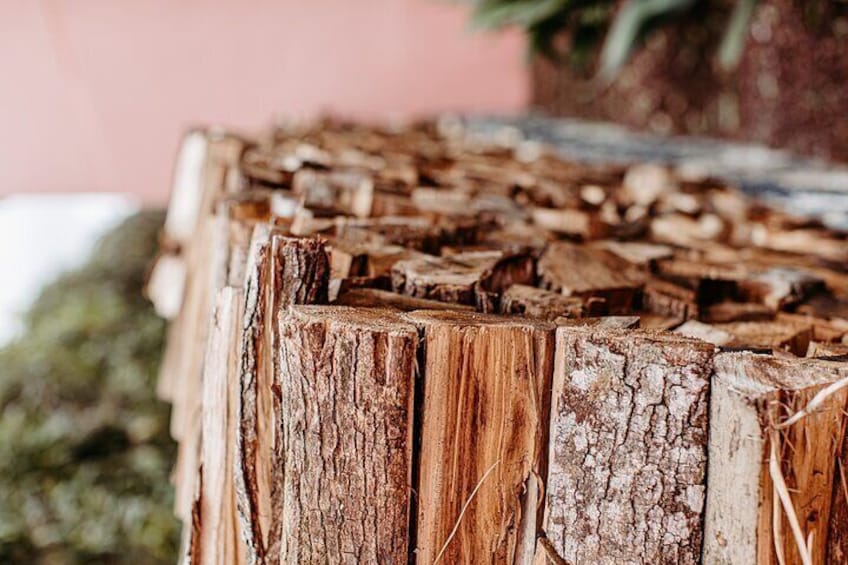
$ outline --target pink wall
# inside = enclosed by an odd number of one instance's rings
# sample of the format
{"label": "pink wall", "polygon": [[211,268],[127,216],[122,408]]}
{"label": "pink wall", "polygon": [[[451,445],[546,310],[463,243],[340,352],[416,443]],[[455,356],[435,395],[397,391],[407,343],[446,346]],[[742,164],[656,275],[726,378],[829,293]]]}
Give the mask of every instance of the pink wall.
{"label": "pink wall", "polygon": [[1,0],[0,11],[0,194],[42,191],[129,191],[149,202],[164,202],[168,192],[173,157],[181,132],[192,124],[213,123],[242,128],[258,127],[276,116],[310,116],[325,110],[363,118],[398,117],[450,110],[514,112],[525,105],[528,90],[521,38],[513,33],[497,36],[468,33],[465,8],[441,0]]}

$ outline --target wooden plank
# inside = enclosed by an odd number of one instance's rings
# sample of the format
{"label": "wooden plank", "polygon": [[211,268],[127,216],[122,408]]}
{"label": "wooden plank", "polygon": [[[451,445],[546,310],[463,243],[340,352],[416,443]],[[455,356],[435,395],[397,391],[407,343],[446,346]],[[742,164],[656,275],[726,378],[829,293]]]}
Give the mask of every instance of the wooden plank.
{"label": "wooden plank", "polygon": [[414,387],[418,334],[416,328],[393,312],[334,307],[304,307],[293,307],[291,315],[280,321],[278,381],[281,415],[278,420],[283,458],[280,563],[407,563],[412,463],[412,430]]}
{"label": "wooden plank", "polygon": [[543,477],[548,401],[553,355],[553,324],[457,312],[416,312],[408,316],[423,328],[424,357],[421,366],[424,382],[423,415],[419,461],[419,501],[416,562],[420,564],[445,563],[529,563],[533,557],[541,491],[537,478]]}
{"label": "wooden plank", "polygon": [[[805,562],[815,564],[843,562],[848,546],[848,529],[832,530],[831,516],[844,511],[848,502],[842,481],[848,388],[831,389],[806,415],[793,423],[789,418],[805,408],[819,393],[848,377],[848,365],[817,360],[780,359],[749,353],[724,353],[716,356],[712,387],[707,506],[705,528],[704,562],[719,564],[752,563],[765,564],[801,564]],[[798,534],[794,536],[789,514],[797,518]],[[785,482],[785,489],[778,489],[781,480]],[[787,497],[783,503],[779,490]]]}
{"label": "wooden plank", "polygon": [[707,429],[707,396],[713,347],[698,341],[662,333],[571,327],[558,327],[551,414],[549,463],[544,531],[555,550],[565,561],[575,563],[699,563],[705,482]]}

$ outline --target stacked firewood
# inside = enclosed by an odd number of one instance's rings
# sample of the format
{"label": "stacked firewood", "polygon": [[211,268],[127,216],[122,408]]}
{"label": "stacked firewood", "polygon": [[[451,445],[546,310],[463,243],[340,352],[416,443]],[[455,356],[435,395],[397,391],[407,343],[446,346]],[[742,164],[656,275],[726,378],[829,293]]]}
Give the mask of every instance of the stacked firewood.
{"label": "stacked firewood", "polygon": [[184,523],[184,559],[191,563],[572,563],[841,563],[848,559],[848,490],[845,431],[848,388],[848,239],[815,221],[752,202],[720,181],[651,165],[593,167],[563,161],[543,146],[506,139],[486,144],[463,135],[460,125],[445,121],[390,130],[326,121],[281,127],[252,140],[212,130],[191,132],[184,141],[160,257],[147,288],[161,312],[172,318],[159,393],[173,404],[172,434],[180,443],[175,473],[176,511]]}

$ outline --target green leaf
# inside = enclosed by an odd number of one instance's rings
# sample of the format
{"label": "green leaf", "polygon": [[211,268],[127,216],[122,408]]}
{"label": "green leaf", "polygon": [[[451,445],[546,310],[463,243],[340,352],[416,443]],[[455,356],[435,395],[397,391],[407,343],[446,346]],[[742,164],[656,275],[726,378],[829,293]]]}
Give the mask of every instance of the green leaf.
{"label": "green leaf", "polygon": [[692,6],[697,0],[628,0],[619,12],[614,21],[605,41],[601,55],[601,64],[599,74],[602,78],[608,80],[614,77],[627,60],[642,32],[649,21],[655,17],[679,13]]}
{"label": "green leaf", "polygon": [[721,67],[726,70],[734,70],[740,62],[744,48],[750,22],[758,0],[737,0],[719,49],[718,58]]}
{"label": "green leaf", "polygon": [[544,21],[562,14],[569,9],[570,0],[487,0],[477,5],[472,15],[472,25],[478,29],[490,29],[513,25],[529,28],[540,24]]}

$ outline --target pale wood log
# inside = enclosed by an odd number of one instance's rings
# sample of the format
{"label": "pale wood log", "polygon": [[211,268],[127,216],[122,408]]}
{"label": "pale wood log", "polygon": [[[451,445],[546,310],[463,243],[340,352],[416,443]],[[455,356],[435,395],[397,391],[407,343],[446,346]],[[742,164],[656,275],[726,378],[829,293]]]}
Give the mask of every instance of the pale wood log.
{"label": "pale wood log", "polygon": [[175,488],[175,512],[185,523],[189,523],[193,498],[197,488],[196,484],[200,442],[201,402],[201,377],[207,338],[217,291],[224,286],[226,279],[225,265],[227,250],[226,245],[218,245],[223,241],[226,225],[224,219],[214,216],[203,217],[199,235],[203,240],[190,247],[187,253],[187,261],[191,267],[187,282],[185,302],[175,323],[174,341],[167,346],[176,353],[166,355],[167,363],[160,368],[160,392],[172,396],[173,403],[170,426],[171,435],[179,441],[176,464],[173,477]]}
{"label": "pale wood log", "polygon": [[397,245],[387,245],[371,243],[353,243],[335,238],[329,241],[330,251],[332,276],[336,278],[363,277],[374,279],[375,284],[381,284],[382,279],[385,279],[385,284],[390,286],[392,266],[399,261],[404,260],[422,259],[428,257],[426,254]]}
{"label": "pale wood log", "polygon": [[684,318],[679,316],[658,314],[647,312],[639,312],[639,327],[644,329],[653,330],[671,330],[683,324]]}
{"label": "pale wood log", "polygon": [[674,332],[684,336],[698,339],[716,346],[724,346],[730,343],[734,340],[734,336],[730,333],[712,325],[695,320],[689,320],[676,328]]}
{"label": "pale wood log", "polygon": [[374,183],[371,176],[360,171],[352,170],[339,170],[327,172],[304,168],[294,173],[292,180],[292,193],[302,196],[304,205],[308,207],[320,207],[338,210],[340,215],[347,214],[362,218],[370,216],[374,190]]}
{"label": "pale wood log", "polygon": [[848,343],[826,343],[811,341],[805,356],[808,357],[827,358],[834,357],[848,357]]}
{"label": "pale wood log", "polygon": [[699,306],[697,302],[697,294],[694,290],[657,278],[651,278],[645,284],[642,300],[642,309],[652,313],[685,320],[699,316]]}
{"label": "pale wood log", "polygon": [[797,268],[773,267],[762,272],[754,274],[739,283],[741,298],[747,302],[761,303],[775,311],[780,310],[798,303],[810,296],[825,290],[825,285],[823,280],[814,274]]}
{"label": "pale wood log", "polygon": [[832,516],[848,507],[848,500],[842,481],[848,389],[832,390],[816,408],[792,425],[779,429],[780,425],[805,406],[826,387],[848,377],[847,365],[808,359],[779,360],[768,356],[745,353],[725,353],[716,356],[712,387],[707,506],[705,528],[705,563],[725,564],[752,563],[771,565],[779,563],[778,551],[784,564],[803,564],[787,513],[776,494],[769,463],[774,449],[775,463],[786,483],[792,511],[797,518],[804,545],[808,543],[813,564],[838,563],[844,561],[848,544],[848,529],[832,529]]}
{"label": "pale wood log", "polygon": [[544,532],[558,554],[571,563],[697,564],[700,560],[706,461],[708,383],[711,370],[712,347],[697,341],[662,333],[571,327],[557,329],[557,347],[551,415],[550,447]]}
{"label": "pale wood log", "polygon": [[542,208],[536,207],[531,212],[533,221],[536,225],[556,233],[571,236],[579,237],[584,240],[597,239],[608,236],[606,228],[599,219],[588,212],[582,210],[562,208]]}
{"label": "pale wood log", "polygon": [[191,528],[184,528],[182,536],[190,536],[188,563],[212,565],[238,565],[245,562],[245,549],[238,531],[235,493],[233,487],[233,470],[236,440],[236,403],[237,399],[240,311],[243,301],[240,290],[226,286],[218,295],[204,361],[202,390],[201,447],[199,474]]}
{"label": "pale wood log", "polygon": [[280,323],[278,383],[281,413],[275,423],[279,428],[282,460],[281,548],[279,562],[292,564],[325,563],[367,563],[406,564],[408,556],[411,487],[414,386],[418,332],[397,313],[340,307],[296,307]]}
{"label": "pale wood log", "polygon": [[848,320],[834,319],[827,319],[817,318],[812,316],[786,313],[781,312],[777,316],[777,321],[804,326],[811,326],[812,330],[812,339],[824,342],[840,342],[848,333]]}
{"label": "pale wood log", "polygon": [[378,218],[360,219],[343,218],[338,220],[335,227],[335,237],[351,242],[390,245],[399,245],[427,253],[438,254],[442,245],[463,245],[476,243],[481,226],[474,219],[457,219],[441,218],[434,220],[424,217],[383,216]]}
{"label": "pale wood log", "polygon": [[673,256],[673,250],[670,246],[666,245],[644,242],[602,240],[602,241],[591,242],[591,246],[609,251],[618,257],[632,264],[646,267],[658,260],[670,258]]}
{"label": "pale wood log", "polygon": [[417,542],[415,559],[418,564],[449,563],[530,563],[534,550],[540,485],[535,478],[544,476],[547,413],[553,354],[553,324],[458,312],[416,312],[408,316],[423,328],[423,360],[421,367],[424,389],[419,466]]}

